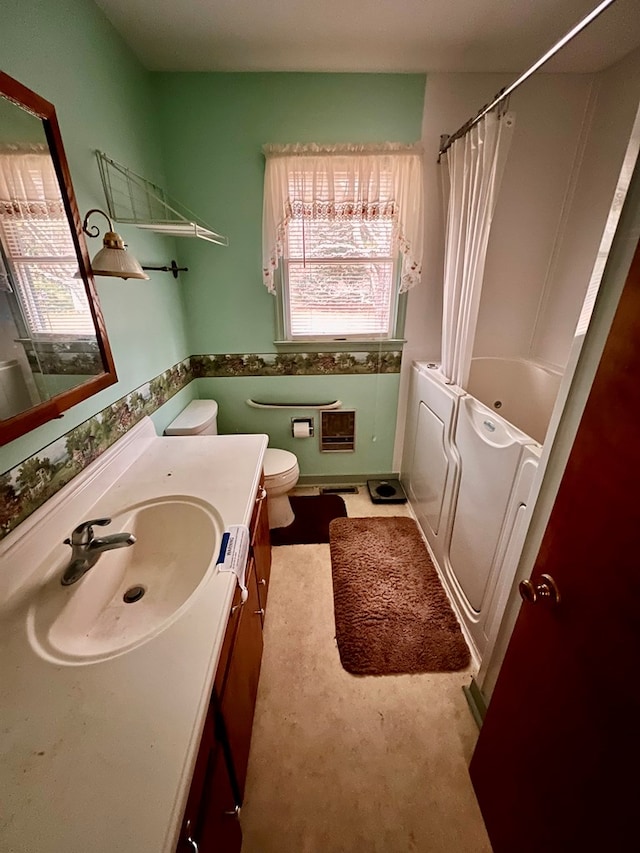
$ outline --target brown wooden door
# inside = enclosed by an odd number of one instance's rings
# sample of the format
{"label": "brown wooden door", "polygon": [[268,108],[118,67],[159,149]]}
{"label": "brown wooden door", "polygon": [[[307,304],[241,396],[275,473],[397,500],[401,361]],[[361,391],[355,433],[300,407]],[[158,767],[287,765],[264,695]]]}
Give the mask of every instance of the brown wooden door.
{"label": "brown wooden door", "polygon": [[495,853],[571,853],[575,851],[624,851],[638,848],[638,774],[640,770],[640,690],[637,670],[640,642],[640,247],[636,252],[532,575],[535,583],[544,572],[555,578],[562,598],[558,607],[523,603],[469,769]]}

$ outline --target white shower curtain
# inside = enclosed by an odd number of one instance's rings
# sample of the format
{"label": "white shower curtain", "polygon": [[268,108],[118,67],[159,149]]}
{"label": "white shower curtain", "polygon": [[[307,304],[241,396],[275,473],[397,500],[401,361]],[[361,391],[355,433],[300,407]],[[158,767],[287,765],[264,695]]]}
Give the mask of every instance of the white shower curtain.
{"label": "white shower curtain", "polygon": [[494,112],[488,114],[463,137],[455,141],[441,159],[443,184],[446,212],[442,346],[442,372],[448,381],[465,388],[468,380],[483,279],[488,240],[499,188],[515,122],[515,115],[511,112],[499,116]]}

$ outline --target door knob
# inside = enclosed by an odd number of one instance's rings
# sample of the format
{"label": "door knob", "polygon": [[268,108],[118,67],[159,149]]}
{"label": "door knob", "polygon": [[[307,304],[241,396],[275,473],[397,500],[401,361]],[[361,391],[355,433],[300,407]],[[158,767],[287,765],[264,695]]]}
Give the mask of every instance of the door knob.
{"label": "door knob", "polygon": [[542,574],[539,581],[534,582],[530,579],[522,580],[519,585],[519,591],[523,600],[532,604],[543,603],[553,606],[559,605],[561,598],[560,593],[556,583],[550,575],[546,574]]}

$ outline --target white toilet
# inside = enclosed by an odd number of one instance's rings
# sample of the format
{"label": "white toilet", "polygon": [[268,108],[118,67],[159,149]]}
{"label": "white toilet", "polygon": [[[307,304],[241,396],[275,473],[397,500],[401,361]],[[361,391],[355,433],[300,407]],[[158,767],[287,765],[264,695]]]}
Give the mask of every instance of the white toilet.
{"label": "white toilet", "polygon": [[295,487],[300,474],[297,458],[294,453],[281,449],[267,448],[264,459],[265,488],[267,492],[269,524],[271,529],[290,525],[294,520],[294,514],[287,494]]}
{"label": "white toilet", "polygon": [[[296,486],[300,473],[297,459],[294,453],[282,449],[267,448],[264,459],[265,487],[268,499],[269,528],[286,527],[294,521],[294,514],[287,494]],[[218,435],[217,422],[218,404],[213,400],[193,400],[186,407],[165,429],[166,436]]]}

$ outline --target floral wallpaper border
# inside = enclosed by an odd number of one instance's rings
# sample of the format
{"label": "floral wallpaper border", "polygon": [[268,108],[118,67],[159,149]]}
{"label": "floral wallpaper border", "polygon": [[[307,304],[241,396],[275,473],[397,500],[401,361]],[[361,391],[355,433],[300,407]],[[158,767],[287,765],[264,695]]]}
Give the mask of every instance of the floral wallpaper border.
{"label": "floral wallpaper border", "polygon": [[393,373],[400,373],[402,352],[364,351],[366,352],[305,352],[198,355],[191,356],[191,367],[194,378],[211,377],[280,376],[305,375],[339,375]]}
{"label": "floral wallpaper border", "polygon": [[75,341],[39,341],[31,340],[22,342],[32,372],[39,373],[61,375],[94,375],[100,373],[103,369],[103,361],[96,339]]}
{"label": "floral wallpaper border", "polygon": [[70,481],[146,415],[151,414],[192,381],[189,357],[129,393],[0,476],[0,540]]}
{"label": "floral wallpaper border", "polygon": [[303,375],[355,375],[400,372],[401,352],[375,352],[256,354],[223,354],[191,356],[143,384],[0,476],[0,540],[4,537],[105,451],[119,438],[145,416],[153,413],[194,379],[206,377],[280,376]]}

